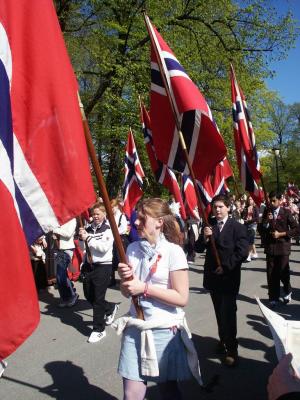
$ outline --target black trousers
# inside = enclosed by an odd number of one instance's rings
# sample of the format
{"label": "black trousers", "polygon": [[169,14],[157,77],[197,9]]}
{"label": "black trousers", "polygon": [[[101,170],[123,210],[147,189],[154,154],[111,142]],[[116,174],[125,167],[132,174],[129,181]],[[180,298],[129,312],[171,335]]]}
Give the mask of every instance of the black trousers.
{"label": "black trousers", "polygon": [[105,298],[106,292],[109,284],[112,270],[111,264],[92,264],[92,271],[88,273],[83,282],[83,287],[85,296],[88,301],[92,304],[93,308],[93,330],[96,331],[101,332],[105,330],[105,316],[111,315],[116,304],[106,301]]}
{"label": "black trousers", "polygon": [[290,283],[289,255],[281,255],[275,256],[266,254],[267,268],[267,277],[268,289],[269,297],[270,301],[278,301],[280,296],[280,281],[282,282],[285,295],[289,294],[292,290]]}
{"label": "black trousers", "polygon": [[191,261],[194,262],[195,260],[195,256],[196,254],[194,249],[195,245],[195,234],[193,229],[191,225],[190,227],[189,225],[187,233],[187,238],[186,249],[185,249],[187,253],[187,261]]}
{"label": "black trousers", "polygon": [[237,334],[237,322],[236,315],[237,309],[236,300],[237,294],[228,294],[220,293],[215,291],[211,291],[210,293],[214,307],[218,327],[218,331],[220,340],[225,344],[227,351],[232,352],[237,351],[238,343],[236,338]]}

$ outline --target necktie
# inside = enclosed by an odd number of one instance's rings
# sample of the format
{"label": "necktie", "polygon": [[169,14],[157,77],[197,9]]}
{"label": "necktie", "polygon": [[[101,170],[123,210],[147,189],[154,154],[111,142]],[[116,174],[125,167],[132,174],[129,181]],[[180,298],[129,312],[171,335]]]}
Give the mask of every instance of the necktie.
{"label": "necktie", "polygon": [[223,227],[224,222],[223,221],[219,221],[218,224],[219,231],[221,232],[221,231]]}

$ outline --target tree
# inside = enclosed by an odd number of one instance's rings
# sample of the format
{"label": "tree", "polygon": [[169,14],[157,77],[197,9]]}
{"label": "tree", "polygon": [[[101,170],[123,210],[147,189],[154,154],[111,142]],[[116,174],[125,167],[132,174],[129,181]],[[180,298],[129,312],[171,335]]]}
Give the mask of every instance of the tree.
{"label": "tree", "polygon": [[[125,142],[129,126],[133,129],[142,164],[149,179],[148,194],[160,193],[161,189],[150,178],[151,174],[140,131],[138,112],[138,94],[142,94],[147,102],[150,83],[149,40],[143,20],[142,10],[146,8],[148,14],[189,74],[208,100],[220,129],[230,149],[232,148],[232,138],[229,69],[229,63],[233,62],[239,81],[252,105],[260,103],[264,107],[264,97],[267,92],[262,80],[272,73],[268,69],[268,62],[273,58],[283,58],[295,39],[295,27],[290,14],[279,17],[266,1],[251,1],[249,6],[241,7],[229,0],[209,0],[202,2],[195,0],[118,0],[55,0],[57,12],[76,74],[79,82],[81,95],[102,166],[105,172],[108,190],[111,196],[115,196],[123,181],[122,174]],[[260,121],[254,118],[256,133],[260,130]]]}

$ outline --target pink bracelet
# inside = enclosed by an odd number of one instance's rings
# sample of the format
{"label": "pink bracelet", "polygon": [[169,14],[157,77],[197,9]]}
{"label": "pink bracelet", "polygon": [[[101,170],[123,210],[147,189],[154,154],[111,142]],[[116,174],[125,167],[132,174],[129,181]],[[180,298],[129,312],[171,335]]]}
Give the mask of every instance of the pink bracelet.
{"label": "pink bracelet", "polygon": [[143,294],[144,297],[148,297],[148,285],[149,287],[148,283],[145,283],[145,286]]}

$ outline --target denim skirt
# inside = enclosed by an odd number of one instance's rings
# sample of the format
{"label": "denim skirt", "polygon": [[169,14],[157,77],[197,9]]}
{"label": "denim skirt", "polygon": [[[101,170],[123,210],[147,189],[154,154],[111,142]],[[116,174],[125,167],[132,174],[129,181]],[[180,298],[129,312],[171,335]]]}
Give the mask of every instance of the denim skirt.
{"label": "denim skirt", "polygon": [[189,380],[193,378],[188,365],[187,357],[184,345],[181,339],[181,335],[179,329],[175,332],[171,329],[152,329],[155,346],[159,369],[159,376],[155,377],[145,376],[141,374],[141,359],[140,355],[141,337],[141,331],[134,327],[128,327],[123,333],[120,356],[119,360],[118,373],[124,378],[136,381],[166,382],[170,380],[177,381]]}

